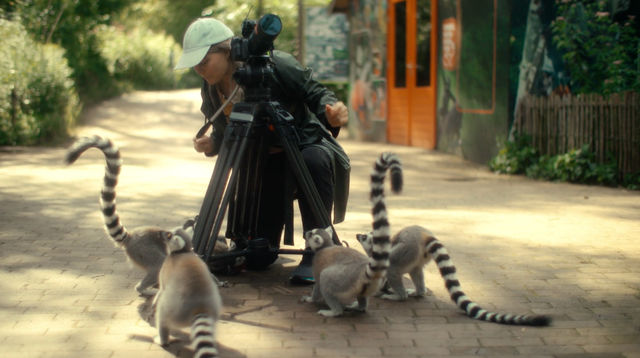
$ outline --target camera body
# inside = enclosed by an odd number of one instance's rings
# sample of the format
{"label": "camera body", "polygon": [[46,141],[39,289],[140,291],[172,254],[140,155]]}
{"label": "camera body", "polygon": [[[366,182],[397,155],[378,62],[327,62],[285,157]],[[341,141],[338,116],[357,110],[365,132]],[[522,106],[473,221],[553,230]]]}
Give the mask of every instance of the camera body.
{"label": "camera body", "polygon": [[237,69],[233,76],[237,83],[247,88],[262,87],[265,81],[273,72],[267,52],[273,50],[273,42],[282,30],[282,23],[279,17],[273,14],[266,14],[260,18],[257,22],[253,20],[244,20],[242,26],[242,37],[234,37],[231,42],[231,58],[233,61],[244,62],[243,66]]}

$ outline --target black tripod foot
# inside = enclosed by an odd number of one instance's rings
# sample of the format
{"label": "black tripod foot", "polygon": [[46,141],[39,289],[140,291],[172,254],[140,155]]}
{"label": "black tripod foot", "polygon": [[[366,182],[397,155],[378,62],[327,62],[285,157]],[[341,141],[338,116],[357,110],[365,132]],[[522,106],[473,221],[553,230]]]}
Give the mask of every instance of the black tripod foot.
{"label": "black tripod foot", "polygon": [[313,275],[312,265],[313,255],[309,254],[304,254],[300,263],[291,275],[290,280],[291,284],[298,285],[307,285],[314,284],[315,282]]}
{"label": "black tripod foot", "polygon": [[278,247],[272,248],[268,240],[261,238],[254,238],[256,239],[238,241],[237,244],[242,247],[246,247],[245,265],[248,270],[266,270],[271,264],[277,260],[278,256]]}

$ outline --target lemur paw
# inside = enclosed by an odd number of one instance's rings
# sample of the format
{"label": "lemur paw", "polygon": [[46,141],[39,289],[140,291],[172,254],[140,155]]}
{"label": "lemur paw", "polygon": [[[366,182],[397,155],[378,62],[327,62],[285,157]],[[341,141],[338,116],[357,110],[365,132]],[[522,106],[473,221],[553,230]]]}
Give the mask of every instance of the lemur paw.
{"label": "lemur paw", "polygon": [[319,310],[317,313],[325,317],[336,317],[342,315],[342,312],[336,312],[332,310]]}
{"label": "lemur paw", "polygon": [[425,291],[421,292],[419,292],[414,289],[407,289],[406,291],[409,297],[422,298],[424,297],[433,295],[433,292],[429,289],[427,288]]}
{"label": "lemur paw", "polygon": [[366,307],[361,306],[358,302],[353,302],[353,303],[345,307],[346,310],[358,312],[366,312]]}
{"label": "lemur paw", "polygon": [[141,296],[151,297],[152,296],[156,295],[158,291],[158,288],[149,287],[142,289],[140,287],[136,287],[136,289]]}
{"label": "lemur paw", "polygon": [[163,347],[167,347],[169,345],[169,341],[165,342],[162,342],[162,340],[159,335],[157,335],[153,337],[153,342]]}
{"label": "lemur paw", "polygon": [[399,295],[395,293],[391,294],[384,294],[380,297],[383,299],[395,301],[402,301],[406,299],[406,297],[402,297]]}

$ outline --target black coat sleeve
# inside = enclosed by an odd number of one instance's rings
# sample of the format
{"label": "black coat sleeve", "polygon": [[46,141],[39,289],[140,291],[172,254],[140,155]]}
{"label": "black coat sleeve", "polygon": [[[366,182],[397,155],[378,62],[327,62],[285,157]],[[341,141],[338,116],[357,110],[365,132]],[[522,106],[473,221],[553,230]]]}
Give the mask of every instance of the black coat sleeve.
{"label": "black coat sleeve", "polygon": [[334,137],[338,134],[340,127],[332,127],[327,120],[325,110],[325,105],[337,103],[339,101],[333,92],[313,78],[313,70],[308,67],[304,67],[290,54],[280,51],[274,51],[274,60],[276,67],[276,74],[284,89],[291,95],[296,96],[298,100],[304,102],[309,109],[326,129],[330,131]]}

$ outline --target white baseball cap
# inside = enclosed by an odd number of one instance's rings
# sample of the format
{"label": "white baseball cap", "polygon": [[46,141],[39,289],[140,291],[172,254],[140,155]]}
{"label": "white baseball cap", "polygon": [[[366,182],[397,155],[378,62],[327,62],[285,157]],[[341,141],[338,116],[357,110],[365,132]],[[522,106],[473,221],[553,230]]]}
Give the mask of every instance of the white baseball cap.
{"label": "white baseball cap", "polygon": [[185,33],[183,40],[183,52],[178,62],[174,68],[175,70],[193,67],[200,63],[207,53],[211,45],[218,43],[233,37],[233,33],[230,28],[220,21],[209,17],[197,19],[190,24]]}

